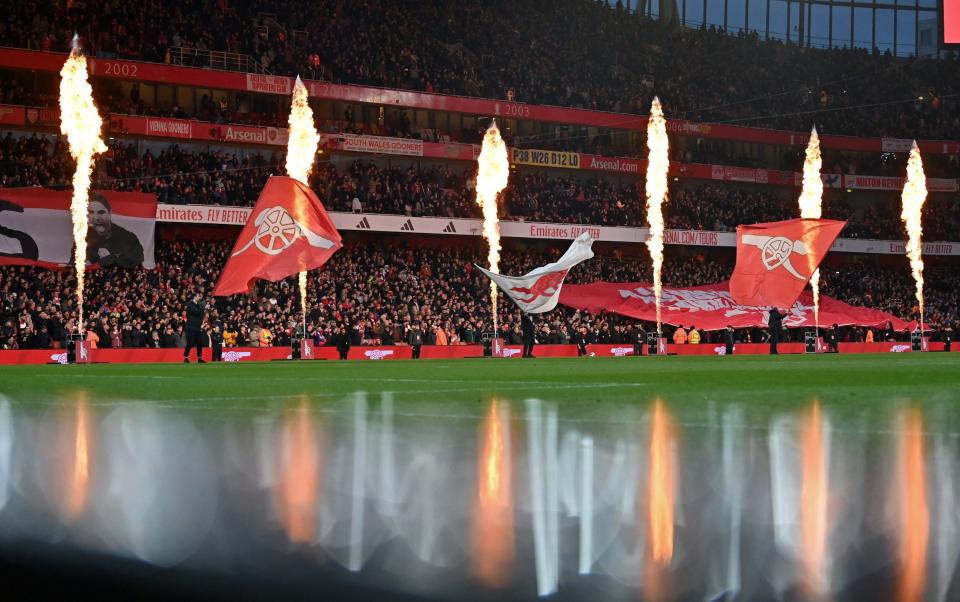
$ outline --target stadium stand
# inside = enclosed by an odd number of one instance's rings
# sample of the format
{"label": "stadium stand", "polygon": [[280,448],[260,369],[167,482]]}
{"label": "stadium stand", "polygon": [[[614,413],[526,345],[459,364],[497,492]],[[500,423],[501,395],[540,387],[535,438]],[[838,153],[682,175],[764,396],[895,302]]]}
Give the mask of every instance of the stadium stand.
{"label": "stadium stand", "polygon": [[[99,3],[23,3],[11,7],[0,27],[6,45],[40,51],[64,51],[74,30],[91,56],[279,75],[301,74],[310,79],[643,115],[655,93],[666,99],[670,118],[807,131],[813,122],[823,133],[949,139],[960,132],[956,61],[900,58],[859,49],[813,50],[710,29],[674,28],[588,0],[539,1],[533,11],[505,11],[503,2],[324,2],[308,10],[299,2],[170,4],[151,0],[134,4],[110,0]],[[482,300],[485,282],[470,270],[481,252],[418,241],[379,248],[362,239],[354,239],[311,283],[311,322],[327,339],[338,323],[358,330],[358,342],[382,341],[383,330],[402,341],[402,324],[418,319],[460,341],[474,340],[491,319]],[[282,146],[180,143],[122,134],[111,139],[93,174],[98,188],[155,193],[160,204],[251,207],[269,174],[282,173]],[[162,225],[156,270],[127,272],[111,268],[94,272],[89,303],[98,310],[101,345],[179,345],[180,311],[189,289],[210,290],[227,255],[227,243],[180,239]],[[478,217],[472,190],[473,163],[326,152],[319,158],[309,183],[330,210],[415,216]],[[606,226],[645,226],[643,182],[634,175],[573,173],[529,165],[514,170],[501,203],[501,219]],[[697,180],[673,177],[666,215],[668,228],[730,232],[742,223],[787,219],[797,214],[795,187]],[[3,267],[0,291],[5,293],[0,347],[57,345],[70,325],[72,278],[67,272]],[[192,106],[142,97],[139,85],[101,77],[92,84],[101,110],[118,114],[285,127],[287,98],[259,94],[256,110],[242,110],[211,91],[198,92]],[[824,293],[911,319],[917,316],[909,272],[871,257],[853,257],[823,271]],[[68,186],[73,164],[61,139],[39,124],[35,133],[7,132],[0,140],[0,186]],[[898,191],[827,189],[823,216],[848,221],[843,238],[902,239]],[[321,131],[477,143],[482,130],[480,119],[463,128],[417,126],[401,106],[363,119],[349,106],[316,122]],[[671,152],[678,165],[718,165],[798,171],[802,163],[802,146],[767,146],[755,153],[710,137],[692,137]],[[631,157],[645,156],[643,140],[572,125],[526,134],[503,129],[509,145]],[[262,286],[253,297],[221,308],[222,317],[242,330],[267,325],[282,345],[296,320],[297,302],[290,282]],[[728,278],[732,259],[720,249],[668,252],[667,283],[688,286]],[[842,152],[825,150],[824,173],[903,176],[904,152]],[[0,104],[56,107],[55,80],[8,70],[0,73]],[[956,317],[958,279],[948,257],[927,280],[928,323],[946,326]],[[571,282],[648,280],[647,260],[608,253],[571,274]],[[960,203],[955,192],[933,192],[924,210],[924,240],[955,240],[960,229]],[[543,337],[557,338],[577,320],[586,322],[597,341],[625,323],[611,316],[578,316],[561,309]],[[519,274],[553,256],[538,247],[508,252],[502,270]],[[945,152],[924,157],[928,177],[960,177],[958,154]],[[352,274],[351,283],[335,283],[329,273]],[[559,42],[572,35],[585,42],[575,49]],[[508,332],[518,325],[507,311],[501,316]],[[209,236],[190,231],[198,239],[230,237],[222,229]]]}
{"label": "stadium stand", "polygon": [[[472,267],[483,260],[484,250],[423,242],[394,242],[383,244],[357,240],[348,244],[323,270],[311,275],[309,290],[309,332],[321,332],[325,341],[342,324],[353,334],[354,345],[405,341],[405,328],[415,321],[424,323],[432,332],[441,327],[452,344],[478,342],[480,333],[492,329],[486,296],[487,280]],[[183,347],[183,307],[194,289],[209,295],[232,246],[228,243],[178,239],[158,244],[156,271],[103,268],[92,273],[86,305],[96,313],[91,319],[101,347]],[[76,327],[73,321],[75,280],[71,272],[20,267],[4,267],[0,292],[1,298],[0,349],[58,347],[67,332]],[[823,292],[849,302],[907,317],[918,316],[909,272],[856,261],[840,270],[824,270]],[[261,326],[274,333],[273,345],[286,345],[299,320],[299,301],[294,278],[274,284],[260,283],[254,295],[217,301],[220,320],[237,328],[240,343],[253,340]],[[561,308],[545,318],[541,341],[568,342],[572,328],[587,324],[593,342],[625,342],[625,329],[632,321],[612,315],[588,315]],[[648,278],[650,266],[646,257],[626,257],[610,254],[578,266],[569,274],[568,282],[641,281]],[[666,285],[689,286],[721,281],[730,276],[732,265],[698,254],[669,255],[664,271]],[[941,328],[952,323],[960,282],[956,272],[937,271],[927,279],[927,321]],[[556,252],[519,248],[506,252],[502,264],[504,273],[523,273],[552,259]],[[499,316],[508,340],[519,337],[519,319],[513,305],[503,298]],[[740,340],[763,340],[760,331],[740,331]],[[856,329],[843,329],[845,341],[864,334]],[[706,333],[706,343],[720,334]],[[883,340],[885,333],[877,331],[876,340]]]}
{"label": "stadium stand", "polygon": [[[837,134],[952,139],[960,132],[956,60],[907,59],[860,49],[809,50],[748,34],[730,35],[713,27],[699,30],[671,27],[588,0],[538,2],[535,9],[516,11],[505,2],[445,2],[437,0],[401,4],[372,0],[305,5],[294,0],[253,3],[165,3],[155,0],[133,4],[112,0],[95,3],[20,3],[7,13],[2,34],[7,45],[40,50],[66,50],[74,30],[95,56],[209,67],[210,50],[244,58],[223,67],[352,83],[631,113],[645,113],[654,93],[668,100],[671,114],[696,121],[721,121],[807,131],[812,114],[822,131]],[[571,37],[582,41],[575,47],[563,43]]]}
{"label": "stadium stand", "polygon": [[[169,145],[156,154],[148,148],[141,156],[134,144],[116,140],[99,162],[95,177],[99,186],[112,190],[155,192],[160,203],[252,206],[270,173],[282,173],[283,153],[191,151],[179,145]],[[321,158],[311,178],[311,184],[332,211],[354,211],[353,199],[357,198],[363,212],[414,216],[479,217],[469,186],[473,166],[458,164],[382,167],[373,161],[355,160],[341,169]],[[645,226],[642,183],[624,183],[601,177],[562,177],[550,172],[524,170],[513,172],[501,209],[501,219],[614,226]],[[797,216],[796,201],[791,191],[780,189],[767,190],[735,184],[697,184],[673,182],[667,227],[692,230],[733,231],[738,224],[780,220]],[[14,137],[9,131],[0,141],[0,184],[7,187],[67,185],[73,163],[61,138],[35,135]],[[849,221],[842,235],[848,238],[896,239],[902,236],[897,195],[887,194],[881,201],[852,205],[838,193],[824,202],[825,217]],[[960,205],[954,195],[934,195],[925,207],[926,240],[952,240],[960,230]]]}

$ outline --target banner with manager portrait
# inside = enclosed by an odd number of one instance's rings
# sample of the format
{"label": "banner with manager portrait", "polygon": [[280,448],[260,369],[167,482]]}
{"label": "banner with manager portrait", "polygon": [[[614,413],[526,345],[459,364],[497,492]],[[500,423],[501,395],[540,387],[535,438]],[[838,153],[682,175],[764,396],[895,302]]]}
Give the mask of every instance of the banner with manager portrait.
{"label": "banner with manager portrait", "polygon": [[[53,268],[72,265],[73,245],[72,222],[70,210],[72,192],[35,188],[0,188],[0,264],[15,265],[36,265]],[[154,268],[156,196],[152,194],[129,192],[91,191],[88,215],[89,225],[87,233],[87,263],[88,267],[109,266]]]}

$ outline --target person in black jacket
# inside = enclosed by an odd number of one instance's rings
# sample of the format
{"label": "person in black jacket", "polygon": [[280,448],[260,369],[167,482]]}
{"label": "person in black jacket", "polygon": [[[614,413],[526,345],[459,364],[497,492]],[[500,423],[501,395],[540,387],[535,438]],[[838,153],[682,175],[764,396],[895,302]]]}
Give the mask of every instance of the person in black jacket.
{"label": "person in black jacket", "polygon": [[786,312],[781,313],[779,309],[775,308],[771,308],[769,312],[768,326],[770,337],[770,354],[774,355],[778,354],[777,345],[781,338],[782,334],[782,319],[787,316]]}
{"label": "person in black jacket", "polygon": [[724,333],[725,351],[725,355],[730,356],[734,355],[735,343],[735,332],[732,326],[728,325]]}
{"label": "person in black jacket", "polygon": [[828,353],[839,353],[839,337],[838,324],[833,324],[827,332]]}
{"label": "person in black jacket", "polygon": [[523,345],[522,358],[535,358],[532,354],[535,343],[535,325],[529,314],[522,312],[521,320],[522,342]]}
{"label": "person in black jacket", "polygon": [[384,346],[391,346],[395,345],[394,328],[390,320],[384,317],[381,322],[380,327],[380,332],[381,344]]}
{"label": "person in black jacket", "polygon": [[408,334],[408,343],[411,347],[412,351],[412,359],[419,359],[422,345],[424,340],[423,333],[417,323],[414,323],[411,327]]}
{"label": "person in black jacket", "polygon": [[112,217],[112,209],[106,198],[102,194],[92,193],[90,200],[88,214],[89,228],[87,236],[87,263],[98,263],[105,267],[116,265],[125,268],[136,268],[142,266],[144,259],[144,251],[142,245],[136,235],[114,223]]}
{"label": "person in black jacket", "polygon": [[212,361],[217,362],[222,361],[223,335],[224,328],[222,323],[216,314],[212,317],[214,318],[210,326],[210,334],[209,332],[212,352]]}
{"label": "person in black jacket", "polygon": [[577,345],[577,350],[578,358],[587,355],[587,330],[585,326],[582,326],[574,332],[570,341]]}
{"label": "person in black jacket", "polygon": [[643,355],[643,351],[647,336],[645,331],[639,323],[631,327],[629,334],[629,339],[632,343],[634,356],[639,357]]}
{"label": "person in black jacket", "polygon": [[204,316],[204,309],[200,304],[202,296],[199,292],[195,292],[186,308],[187,325],[186,334],[186,343],[184,349],[184,363],[189,363],[189,355],[191,348],[196,347],[197,363],[205,363],[202,357],[202,342],[201,338],[203,334],[201,329]]}
{"label": "person in black jacket", "polygon": [[334,337],[334,339],[339,355],[339,359],[346,360],[351,346],[351,341],[350,336],[345,327],[341,325],[338,328],[337,332]]}

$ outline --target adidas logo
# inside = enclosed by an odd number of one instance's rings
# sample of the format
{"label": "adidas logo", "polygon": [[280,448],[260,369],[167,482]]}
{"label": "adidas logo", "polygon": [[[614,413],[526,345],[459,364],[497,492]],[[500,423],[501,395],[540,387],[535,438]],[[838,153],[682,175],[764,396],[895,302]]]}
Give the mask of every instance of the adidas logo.
{"label": "adidas logo", "polygon": [[367,218],[365,217],[356,225],[356,229],[370,229],[371,227],[369,222]]}
{"label": "adidas logo", "polygon": [[400,230],[403,231],[414,231],[414,227],[412,223],[412,220],[408,219],[401,227]]}
{"label": "adidas logo", "polygon": [[453,222],[452,221],[448,223],[448,224],[443,230],[444,233],[456,233],[457,231]]}

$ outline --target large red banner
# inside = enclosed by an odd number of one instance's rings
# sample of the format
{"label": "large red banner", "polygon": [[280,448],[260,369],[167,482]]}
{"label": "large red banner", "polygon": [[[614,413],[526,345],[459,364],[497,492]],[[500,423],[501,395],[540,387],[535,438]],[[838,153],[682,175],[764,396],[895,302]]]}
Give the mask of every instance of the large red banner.
{"label": "large red banner", "polygon": [[[704,286],[681,288],[664,288],[662,292],[662,319],[666,324],[692,326],[702,330],[718,330],[730,325],[736,328],[755,327],[767,327],[768,308],[738,305],[732,298],[727,282]],[[656,320],[655,298],[652,286],[644,283],[624,283],[597,282],[587,285],[566,285],[561,291],[560,304],[592,313],[609,312],[652,322]],[[820,296],[820,322],[823,326],[832,324],[877,327],[886,325],[889,320],[898,331],[915,325],[904,321],[890,314],[868,308],[852,306],[826,296]],[[815,325],[811,291],[805,291],[787,310],[787,315],[783,321],[785,327],[802,327]]]}
{"label": "large red banner", "polygon": [[[73,251],[72,216],[70,212],[71,192],[36,188],[0,188],[0,264],[29,265],[56,267],[70,264]],[[92,191],[89,199],[87,244],[87,265],[94,265],[153,268],[156,211],[158,206],[154,194],[102,191]]]}

